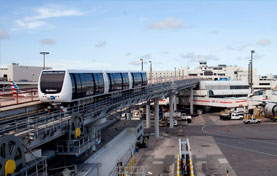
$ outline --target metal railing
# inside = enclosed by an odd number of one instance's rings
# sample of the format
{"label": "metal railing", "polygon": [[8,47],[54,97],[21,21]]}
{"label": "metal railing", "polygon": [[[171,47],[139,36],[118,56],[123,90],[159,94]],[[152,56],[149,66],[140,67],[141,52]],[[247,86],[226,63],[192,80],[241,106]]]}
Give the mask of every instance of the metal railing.
{"label": "metal railing", "polygon": [[77,139],[71,140],[59,140],[57,143],[57,154],[62,155],[73,155],[78,156],[85,152],[86,151],[94,145],[100,140],[101,140],[101,134],[100,132],[96,132],[96,135],[93,133],[83,136]]}
{"label": "metal railing", "polygon": [[42,156],[44,157],[40,157],[36,158],[30,162],[25,165],[24,164],[24,168],[20,170],[20,172],[13,174],[15,175],[38,176],[47,176],[47,162],[46,157]]}
{"label": "metal railing", "polygon": [[129,102],[128,106],[129,106],[148,100],[160,97],[166,94],[170,93],[170,91],[188,88],[195,85],[200,81],[197,79],[189,79],[187,80],[180,80],[172,82],[167,82],[156,84],[149,85],[142,89],[141,88],[125,91],[112,93],[107,96],[99,96],[86,98],[88,103],[81,103],[76,106],[69,108],[65,112],[59,111],[32,116],[27,118],[5,123],[0,125],[0,135],[4,135],[6,133],[12,133],[17,136],[21,136],[28,135],[31,133],[36,136],[38,136],[40,131],[44,130],[45,132],[47,128],[52,128],[59,127],[59,129],[64,129],[64,133],[68,131],[69,121],[72,114],[77,113],[83,113],[85,118],[90,117],[87,123],[90,123],[100,117],[99,115],[103,112],[105,112],[105,115],[115,112],[119,109],[124,107]]}
{"label": "metal railing", "polygon": [[6,107],[12,106],[14,105],[26,103],[30,102],[39,101],[38,93],[38,89],[36,88],[30,88],[28,89],[21,89],[20,92],[16,91],[15,93],[10,92],[12,91],[2,92],[0,95],[0,111],[1,109],[1,108]]}

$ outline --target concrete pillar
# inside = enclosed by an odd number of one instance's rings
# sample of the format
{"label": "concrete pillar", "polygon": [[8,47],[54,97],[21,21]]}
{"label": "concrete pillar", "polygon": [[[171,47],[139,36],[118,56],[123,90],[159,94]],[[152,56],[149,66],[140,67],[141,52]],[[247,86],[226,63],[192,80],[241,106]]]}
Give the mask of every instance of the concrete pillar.
{"label": "concrete pillar", "polygon": [[159,99],[155,99],[154,101],[155,109],[155,137],[158,138],[159,138]]}
{"label": "concrete pillar", "polygon": [[173,126],[173,117],[174,113],[173,102],[173,95],[170,95],[169,99],[170,109],[170,128],[173,128],[174,124]]}
{"label": "concrete pillar", "polygon": [[127,120],[131,120],[132,115],[130,110],[128,113],[127,111]]}
{"label": "concrete pillar", "polygon": [[190,93],[190,113],[193,114],[193,88],[191,88]]}
{"label": "concrete pillar", "polygon": [[177,109],[177,99],[175,94],[173,99],[174,103],[174,113]]}
{"label": "concrete pillar", "polygon": [[150,102],[148,102],[146,106],[146,128],[150,128],[150,118],[151,120],[150,113]]}

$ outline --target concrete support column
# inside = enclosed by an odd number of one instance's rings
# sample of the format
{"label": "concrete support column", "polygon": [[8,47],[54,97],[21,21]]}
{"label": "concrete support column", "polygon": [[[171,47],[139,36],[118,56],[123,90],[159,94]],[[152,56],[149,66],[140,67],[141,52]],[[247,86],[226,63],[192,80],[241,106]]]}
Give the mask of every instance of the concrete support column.
{"label": "concrete support column", "polygon": [[132,115],[130,110],[128,113],[127,111],[127,120],[131,120]]}
{"label": "concrete support column", "polygon": [[151,120],[150,113],[150,102],[148,102],[146,106],[146,128],[150,128],[150,118]]}
{"label": "concrete support column", "polygon": [[190,93],[190,113],[193,114],[193,88],[191,88]]}
{"label": "concrete support column", "polygon": [[174,106],[174,113],[177,109],[177,100],[176,95],[173,96]]}
{"label": "concrete support column", "polygon": [[159,138],[159,99],[158,98],[154,100],[155,110],[155,137],[158,138]]}
{"label": "concrete support column", "polygon": [[173,128],[174,124],[173,126],[173,117],[174,113],[173,100],[173,98],[174,100],[173,95],[170,95],[169,99],[170,109],[170,128]]}

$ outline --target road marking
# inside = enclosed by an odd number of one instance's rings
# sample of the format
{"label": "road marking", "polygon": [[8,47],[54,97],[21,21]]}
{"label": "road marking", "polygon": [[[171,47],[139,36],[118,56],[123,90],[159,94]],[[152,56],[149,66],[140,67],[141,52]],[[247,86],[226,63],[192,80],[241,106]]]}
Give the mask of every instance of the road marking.
{"label": "road marking", "polygon": [[237,141],[235,142],[242,144],[246,144],[248,143]]}
{"label": "road marking", "polygon": [[228,164],[228,162],[226,158],[218,158],[219,163],[222,164]]}
{"label": "road marking", "polygon": [[261,154],[271,156],[277,157],[277,155],[268,153],[262,152],[256,150],[248,149],[240,147],[227,144],[219,143],[217,143],[217,144],[230,147],[240,149],[249,151]]}
{"label": "road marking", "polygon": [[228,137],[230,138],[241,139],[250,141],[254,141],[254,142],[266,144],[277,145],[276,143],[266,142],[267,141],[262,141],[255,139],[250,139],[237,136],[227,135],[220,134],[216,134],[206,131],[205,128],[209,126],[213,125],[215,124],[208,124],[202,127],[202,131],[205,135],[206,134],[214,136]]}
{"label": "road marking", "polygon": [[174,175],[175,167],[175,163],[174,163],[171,165],[170,166],[169,170],[170,168],[170,175],[174,176],[175,174]]}
{"label": "road marking", "polygon": [[268,149],[272,150],[277,151],[275,148],[273,148],[262,146],[258,146],[266,149]]}
{"label": "road marking", "polygon": [[152,165],[153,164],[163,164],[165,162],[161,161],[153,161]]}

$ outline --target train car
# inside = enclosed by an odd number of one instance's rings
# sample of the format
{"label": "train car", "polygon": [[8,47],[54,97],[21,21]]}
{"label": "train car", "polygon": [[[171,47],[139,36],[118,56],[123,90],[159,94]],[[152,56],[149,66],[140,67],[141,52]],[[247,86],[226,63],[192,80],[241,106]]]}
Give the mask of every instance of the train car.
{"label": "train car", "polygon": [[106,95],[113,92],[117,92],[145,87],[147,84],[147,79],[146,72],[140,71],[110,71],[102,70],[104,71],[94,70],[71,70],[67,69],[65,70],[44,70],[41,74],[39,80],[38,87],[39,97],[41,102],[58,103],[68,103],[75,102],[81,99],[88,97],[98,96],[102,95]]}

